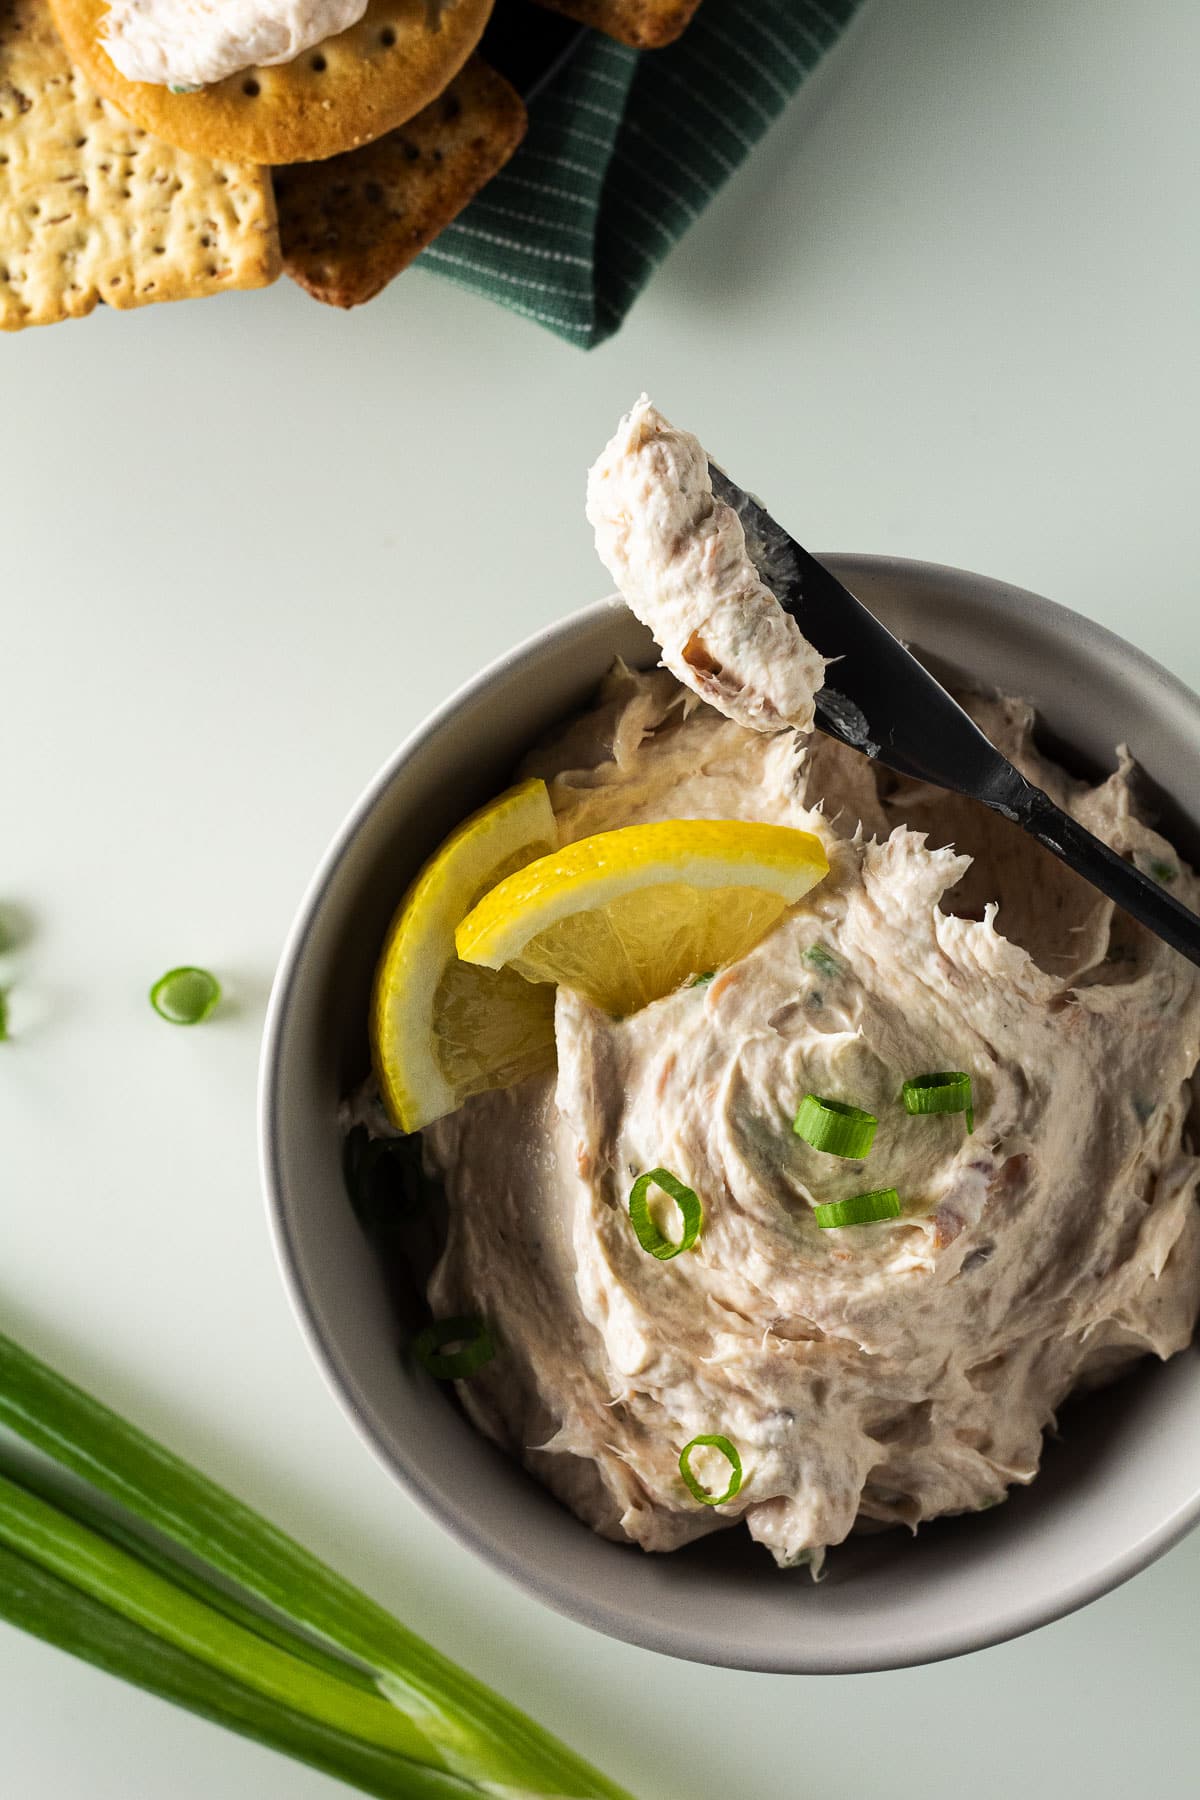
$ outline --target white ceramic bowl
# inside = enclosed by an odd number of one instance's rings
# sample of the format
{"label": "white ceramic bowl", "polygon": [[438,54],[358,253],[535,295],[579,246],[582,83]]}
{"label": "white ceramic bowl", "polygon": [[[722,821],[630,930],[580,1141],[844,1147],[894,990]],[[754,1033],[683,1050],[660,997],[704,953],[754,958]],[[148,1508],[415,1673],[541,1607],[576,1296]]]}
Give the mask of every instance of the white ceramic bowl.
{"label": "white ceramic bowl", "polygon": [[[365,1019],[370,975],[390,913],[412,872],[459,818],[505,785],[521,752],[549,726],[584,702],[616,655],[643,666],[655,660],[650,638],[624,609],[603,601],[548,629],[492,666],[430,717],[372,782],[334,842],[303,901],[283,955],[267,1019],[261,1078],[261,1143],[265,1188],[280,1265],[301,1326],[341,1406],[396,1480],[460,1540],[551,1606],[606,1633],[679,1656],[753,1669],[812,1673],[867,1671],[931,1661],[1008,1639],[1085,1604],[1134,1574],[1179,1539],[1200,1518],[1200,1361],[1194,1351],[1141,1370],[1067,1413],[1063,1441],[1049,1445],[1036,1483],[993,1512],[857,1541],[833,1553],[824,1583],[776,1570],[767,1553],[734,1530],[672,1555],[654,1556],[599,1540],[467,1423],[444,1389],[402,1363],[388,1290],[347,1202],[340,1170],[336,1101],[366,1067]],[[1194,862],[1200,845],[1200,702],[1163,670],[1111,634],[1050,602],[972,574],[900,560],[838,555],[830,564],[884,621],[940,667],[1035,701],[1053,744],[1093,770],[1112,767],[1114,744],[1125,740],[1156,785],[1166,827]]]}

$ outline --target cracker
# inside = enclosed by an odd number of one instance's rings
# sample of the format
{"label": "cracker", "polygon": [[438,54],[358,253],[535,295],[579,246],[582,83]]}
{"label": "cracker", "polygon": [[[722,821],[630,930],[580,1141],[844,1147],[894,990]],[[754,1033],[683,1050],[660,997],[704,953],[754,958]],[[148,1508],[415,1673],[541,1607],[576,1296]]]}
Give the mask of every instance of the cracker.
{"label": "cracker", "polygon": [[526,110],[514,88],[479,58],[473,57],[442,96],[399,129],[370,145],[324,163],[298,165],[276,172],[276,185],[285,271],[316,299],[345,309],[369,300],[400,273],[510,157],[526,131]]}
{"label": "cracker", "polygon": [[235,163],[214,164],[179,152],[119,116],[70,64],[43,0],[0,0],[0,328],[13,329],[89,314],[100,300],[119,308],[269,284],[280,268],[273,196],[265,170]]}
{"label": "cracker", "polygon": [[540,0],[541,4],[582,24],[593,27],[618,40],[639,49],[659,49],[678,38],[690,22],[701,0]]}
{"label": "cracker", "polygon": [[279,66],[250,68],[193,93],[174,93],[166,86],[126,81],[112,63],[99,38],[109,0],[49,0],[70,55],[97,88],[127,116],[157,136],[197,154],[271,164],[323,159],[369,142],[408,120],[440,93],[477,45],[494,0],[372,0],[359,23]]}

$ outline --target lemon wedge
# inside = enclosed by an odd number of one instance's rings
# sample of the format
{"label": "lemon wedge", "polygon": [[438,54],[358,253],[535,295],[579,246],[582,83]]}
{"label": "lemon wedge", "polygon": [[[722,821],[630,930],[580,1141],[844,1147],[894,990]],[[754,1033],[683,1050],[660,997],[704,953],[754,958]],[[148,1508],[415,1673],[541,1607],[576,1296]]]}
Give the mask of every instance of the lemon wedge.
{"label": "lemon wedge", "polygon": [[731,820],[675,820],[618,829],[579,840],[529,863],[497,884],[463,920],[454,938],[462,962],[517,972],[531,983],[559,983],[581,991],[610,1012],[623,1016],[676,989],[689,977],[731,963],[752,948],[785,912],[829,872],[821,840],[809,833],[777,825]]}
{"label": "lemon wedge", "polygon": [[555,848],[559,839],[545,782],[535,779],[511,788],[463,822],[419,871],[392,920],[376,972],[370,1008],[370,1036],[374,1065],[387,1112],[397,1128],[410,1133],[453,1111],[472,1093],[509,1085],[554,1062],[553,992],[532,986],[514,972],[463,965],[455,955],[454,928],[481,896],[523,865]]}

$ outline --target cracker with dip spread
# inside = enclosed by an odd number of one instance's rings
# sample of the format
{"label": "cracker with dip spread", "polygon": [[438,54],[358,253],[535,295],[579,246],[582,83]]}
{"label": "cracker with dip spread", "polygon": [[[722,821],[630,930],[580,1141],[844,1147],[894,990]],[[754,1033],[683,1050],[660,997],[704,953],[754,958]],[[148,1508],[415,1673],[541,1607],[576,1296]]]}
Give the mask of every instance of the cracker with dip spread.
{"label": "cracker with dip spread", "polygon": [[0,328],[12,330],[88,314],[101,299],[116,309],[269,284],[280,269],[273,196],[267,170],[234,161],[211,162],[156,140],[123,118],[71,66],[43,0],[0,0]]}
{"label": "cracker with dip spread", "polygon": [[98,90],[145,130],[196,154],[276,165],[327,158],[363,145],[406,122],[442,92],[477,46],[494,0],[112,0],[49,0],[68,53]]}
{"label": "cracker with dip spread", "polygon": [[474,56],[441,96],[400,128],[370,145],[322,163],[295,165],[278,171],[275,178],[285,272],[317,300],[346,309],[370,300],[416,257],[511,156],[527,129],[526,107],[509,82]]}
{"label": "cracker with dip spread", "polygon": [[[281,270],[278,198],[284,239],[282,266],[314,299],[345,308],[368,301],[423,250],[513,154],[527,127],[524,103],[507,82],[474,55],[495,0],[0,0],[0,329],[89,314],[100,300],[119,308],[270,283]],[[685,27],[700,0],[542,0],[546,4],[643,48],[668,43]]]}
{"label": "cracker with dip spread", "polygon": [[659,49],[674,41],[682,34],[697,10],[700,0],[539,0],[548,8],[638,49]]}

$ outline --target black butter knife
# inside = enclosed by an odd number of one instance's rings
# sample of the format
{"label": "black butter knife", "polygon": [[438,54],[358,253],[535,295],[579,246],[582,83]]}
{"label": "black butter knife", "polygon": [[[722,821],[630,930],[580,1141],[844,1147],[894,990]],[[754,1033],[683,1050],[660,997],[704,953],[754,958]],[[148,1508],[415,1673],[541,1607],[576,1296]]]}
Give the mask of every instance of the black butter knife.
{"label": "black butter knife", "polygon": [[816,649],[833,664],[815,701],[817,725],[826,733],[896,772],[975,799],[1029,832],[1038,842],[1192,962],[1200,966],[1200,918],[1053,803],[1045,793],[1027,780],[991,743],[930,672],[834,576],[787,533],[756,500],[710,462],[714,495],[739,513],[749,553],[764,581]]}

